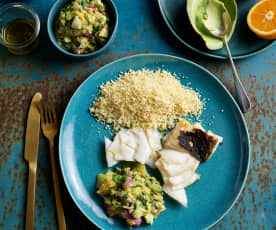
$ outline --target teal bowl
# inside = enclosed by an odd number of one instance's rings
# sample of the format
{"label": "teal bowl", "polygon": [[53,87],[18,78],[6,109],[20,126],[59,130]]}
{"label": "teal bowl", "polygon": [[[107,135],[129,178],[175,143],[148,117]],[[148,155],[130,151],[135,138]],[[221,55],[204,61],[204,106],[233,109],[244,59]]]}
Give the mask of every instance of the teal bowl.
{"label": "teal bowl", "polygon": [[49,13],[47,23],[47,29],[50,39],[56,48],[66,55],[75,58],[85,58],[92,57],[97,55],[103,51],[110,45],[114,38],[117,30],[118,22],[118,14],[117,9],[115,5],[112,0],[103,0],[108,10],[109,15],[111,24],[111,34],[109,37],[108,41],[99,49],[93,52],[86,54],[75,54],[68,51],[58,44],[58,43],[55,36],[54,30],[54,26],[55,20],[58,15],[60,11],[69,0],[57,0],[53,6],[52,7]]}

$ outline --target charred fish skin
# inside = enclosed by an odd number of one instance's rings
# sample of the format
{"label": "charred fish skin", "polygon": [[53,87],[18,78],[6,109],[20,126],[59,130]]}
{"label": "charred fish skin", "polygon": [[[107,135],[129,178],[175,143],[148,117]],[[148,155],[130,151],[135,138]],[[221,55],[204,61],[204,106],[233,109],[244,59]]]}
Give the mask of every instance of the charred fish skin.
{"label": "charred fish skin", "polygon": [[218,145],[222,143],[223,138],[215,134],[210,131],[205,131],[203,127],[202,127],[200,123],[195,123],[194,125],[190,124],[187,120],[183,119],[178,122],[176,126],[171,132],[168,136],[165,141],[164,147],[167,149],[173,149],[182,152],[186,152],[201,162],[204,162],[211,158],[213,154],[217,149]]}
{"label": "charred fish skin", "polygon": [[193,132],[186,132],[182,130],[181,129],[180,134],[178,137],[178,141],[179,145],[183,147],[186,150],[198,160],[201,162],[204,162],[208,160],[212,153],[212,149],[213,149],[217,142],[217,140],[212,136],[207,135],[206,132],[203,131],[199,129],[194,129]]}

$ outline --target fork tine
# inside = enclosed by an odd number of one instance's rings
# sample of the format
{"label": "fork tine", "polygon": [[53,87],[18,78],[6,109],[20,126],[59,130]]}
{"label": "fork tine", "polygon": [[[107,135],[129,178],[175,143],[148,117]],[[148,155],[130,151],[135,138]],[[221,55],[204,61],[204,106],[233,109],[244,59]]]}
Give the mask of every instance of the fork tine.
{"label": "fork tine", "polygon": [[47,123],[49,122],[47,111],[47,108],[44,102],[43,107],[44,118],[46,119],[44,119],[46,124]]}
{"label": "fork tine", "polygon": [[47,110],[49,121],[49,123],[52,123],[53,122],[52,113],[49,105],[48,102],[46,106],[47,106]]}
{"label": "fork tine", "polygon": [[52,102],[51,104],[52,113],[53,119],[53,121],[56,125],[57,121],[56,114],[54,105],[53,104]]}

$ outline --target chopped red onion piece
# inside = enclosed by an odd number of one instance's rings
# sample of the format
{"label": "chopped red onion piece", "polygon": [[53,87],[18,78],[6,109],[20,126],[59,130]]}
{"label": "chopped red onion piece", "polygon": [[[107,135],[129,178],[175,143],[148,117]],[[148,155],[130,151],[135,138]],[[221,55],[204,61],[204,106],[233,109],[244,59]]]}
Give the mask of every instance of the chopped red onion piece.
{"label": "chopped red onion piece", "polygon": [[143,221],[141,217],[134,220],[136,221],[134,221],[135,223],[129,227],[136,227],[141,225]]}
{"label": "chopped red onion piece", "polygon": [[96,9],[98,8],[94,6],[87,6],[87,8],[91,8]]}
{"label": "chopped red onion piece", "polygon": [[138,226],[142,224],[142,218],[141,217],[136,219],[135,220],[135,226]]}
{"label": "chopped red onion piece", "polygon": [[88,6],[85,8],[89,9],[90,8],[94,9],[94,13],[96,11],[102,14],[103,14],[103,11],[99,10],[97,7],[93,6]]}
{"label": "chopped red onion piece", "polygon": [[122,214],[124,218],[125,217],[127,219],[135,219],[130,213],[126,212]]}
{"label": "chopped red onion piece", "polygon": [[127,203],[132,204],[133,202],[134,201],[127,199],[129,200],[126,200]]}
{"label": "chopped red onion piece", "polygon": [[81,49],[79,48],[73,48],[72,51],[74,54],[80,54],[81,53]]}
{"label": "chopped red onion piece", "polygon": [[127,172],[126,177],[127,175],[127,180],[125,184],[124,183],[123,187],[126,188],[130,187],[133,183],[133,181],[129,172],[128,174]]}
{"label": "chopped red onion piece", "polygon": [[66,44],[65,47],[67,50],[70,49],[70,46]]}
{"label": "chopped red onion piece", "polygon": [[82,35],[88,38],[92,38],[94,36],[91,34],[84,34],[86,35]]}

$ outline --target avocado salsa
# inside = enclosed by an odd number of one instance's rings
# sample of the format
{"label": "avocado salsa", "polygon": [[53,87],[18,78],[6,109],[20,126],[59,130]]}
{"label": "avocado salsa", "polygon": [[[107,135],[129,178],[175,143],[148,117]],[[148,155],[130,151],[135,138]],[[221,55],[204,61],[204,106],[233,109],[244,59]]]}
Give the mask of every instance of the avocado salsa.
{"label": "avocado salsa", "polygon": [[101,0],[74,0],[65,5],[65,6],[60,12],[55,23],[55,34],[58,44],[60,45],[68,51],[77,54],[83,54],[90,53],[102,47],[106,42],[109,36],[109,19],[106,11],[106,7]]}
{"label": "avocado salsa", "polygon": [[144,223],[148,224],[152,224],[154,219],[165,209],[163,197],[163,191],[159,182],[153,177],[148,174],[145,168],[145,165],[138,163],[128,164],[121,168],[116,168],[114,172],[109,170],[104,174],[99,174],[97,177],[97,192],[104,200],[104,201],[108,215],[112,216],[117,215],[125,219],[129,227],[134,227],[139,226]]}

